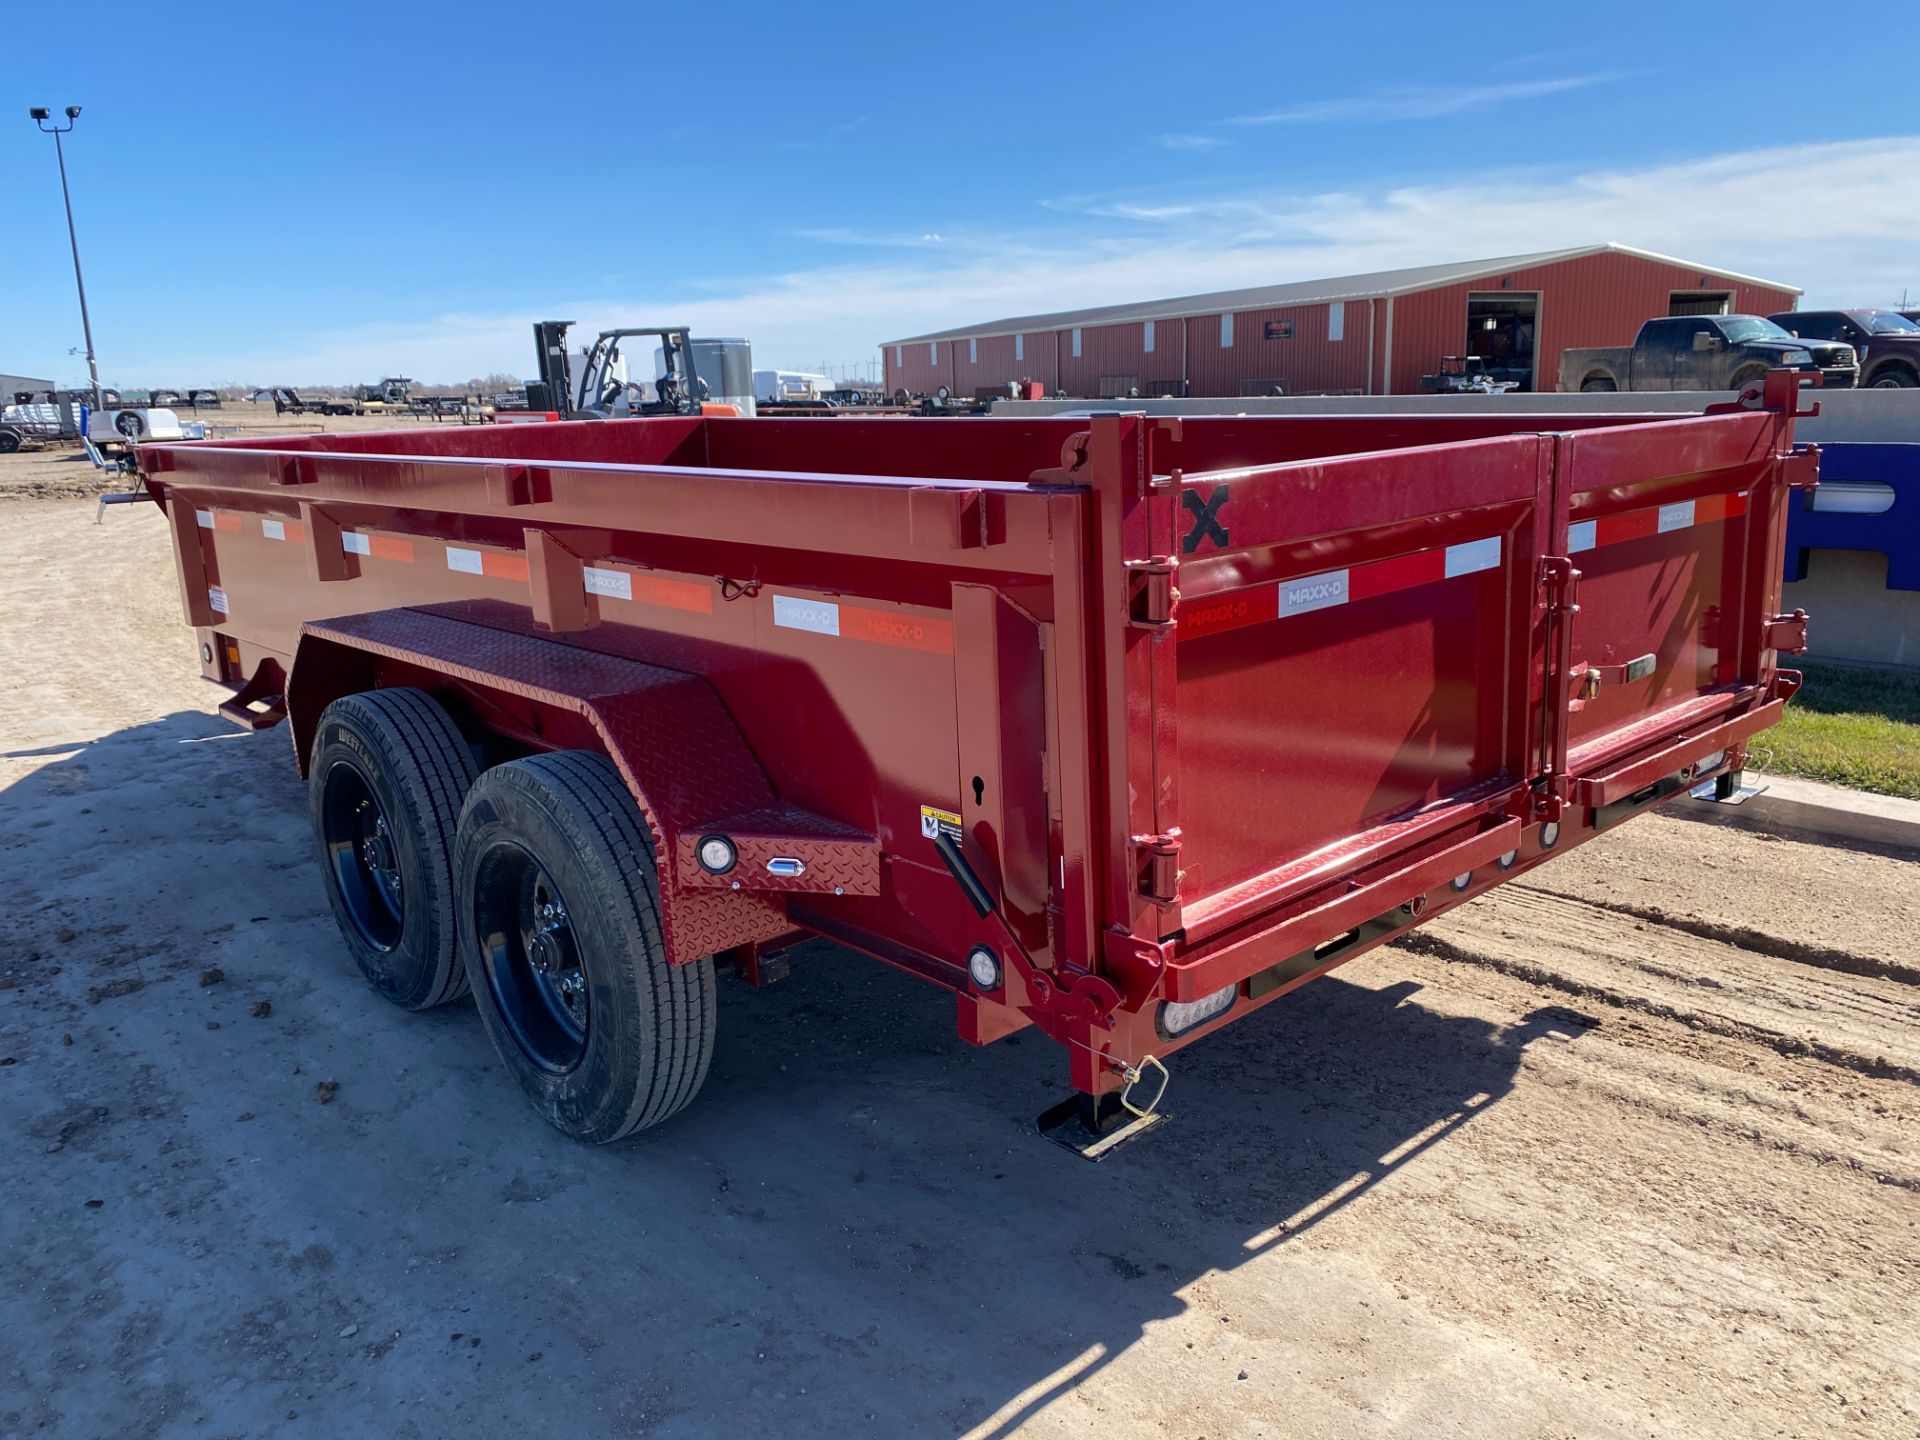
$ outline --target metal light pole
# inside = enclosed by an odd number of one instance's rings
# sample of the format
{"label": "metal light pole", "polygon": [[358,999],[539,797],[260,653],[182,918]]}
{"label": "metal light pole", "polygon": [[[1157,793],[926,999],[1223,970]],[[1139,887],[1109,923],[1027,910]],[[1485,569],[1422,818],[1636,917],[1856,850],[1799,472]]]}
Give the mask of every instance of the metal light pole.
{"label": "metal light pole", "polygon": [[100,383],[85,292],[61,137],[72,130],[81,110],[80,106],[67,106],[64,113],[68,123],[63,127],[50,123],[51,113],[48,107],[34,107],[30,109],[30,116],[42,132],[54,136],[76,279],[92,393],[93,408],[96,412],[103,408]]}

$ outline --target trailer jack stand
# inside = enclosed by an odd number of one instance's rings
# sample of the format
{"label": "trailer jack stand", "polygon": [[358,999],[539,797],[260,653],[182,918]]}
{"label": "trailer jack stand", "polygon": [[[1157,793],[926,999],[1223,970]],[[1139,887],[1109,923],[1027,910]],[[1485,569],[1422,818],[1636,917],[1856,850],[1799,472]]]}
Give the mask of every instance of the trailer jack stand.
{"label": "trailer jack stand", "polygon": [[1078,1090],[1042,1113],[1036,1121],[1040,1134],[1096,1164],[1124,1144],[1163,1122],[1168,1117],[1157,1109],[1142,1113],[1126,1105],[1122,1092],[1108,1092],[1094,1097]]}

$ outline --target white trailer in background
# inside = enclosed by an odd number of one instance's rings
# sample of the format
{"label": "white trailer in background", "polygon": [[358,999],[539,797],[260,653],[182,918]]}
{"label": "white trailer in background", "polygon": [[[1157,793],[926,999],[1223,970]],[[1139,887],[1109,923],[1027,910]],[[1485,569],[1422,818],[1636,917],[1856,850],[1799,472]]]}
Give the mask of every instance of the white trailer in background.
{"label": "white trailer in background", "polygon": [[818,401],[835,388],[834,382],[827,376],[808,372],[798,372],[773,369],[756,369],[753,373],[753,388],[755,400],[762,402],[795,402]]}

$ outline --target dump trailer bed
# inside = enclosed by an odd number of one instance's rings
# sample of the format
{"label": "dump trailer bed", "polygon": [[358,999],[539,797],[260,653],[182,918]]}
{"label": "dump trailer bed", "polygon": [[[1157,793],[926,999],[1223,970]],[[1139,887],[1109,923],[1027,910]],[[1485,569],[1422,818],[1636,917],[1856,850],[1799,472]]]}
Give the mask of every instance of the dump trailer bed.
{"label": "dump trailer bed", "polygon": [[[1156,1099],[1170,1055],[1353,957],[1711,777],[1733,784],[1751,736],[1774,722],[1799,680],[1776,656],[1804,646],[1804,615],[1778,615],[1786,491],[1814,483],[1817,453],[1793,443],[1794,377],[1782,371],[1744,407],[1681,416],[1523,415],[783,421],[700,417],[139,446],[146,486],[171,519],[186,616],[231,718],[259,727],[288,717],[341,929],[371,978],[402,1004],[436,1003],[469,979],[510,1070],[563,1130],[602,1140],[673,1113],[705,1075],[714,960],[760,984],[799,941],[821,935],[952,991],[962,1036],[981,1045],[1032,1024],[1062,1044],[1087,1123],[1100,1130]],[[598,1069],[637,1066],[624,1101],[595,1099]],[[427,779],[391,782],[388,751]]]}

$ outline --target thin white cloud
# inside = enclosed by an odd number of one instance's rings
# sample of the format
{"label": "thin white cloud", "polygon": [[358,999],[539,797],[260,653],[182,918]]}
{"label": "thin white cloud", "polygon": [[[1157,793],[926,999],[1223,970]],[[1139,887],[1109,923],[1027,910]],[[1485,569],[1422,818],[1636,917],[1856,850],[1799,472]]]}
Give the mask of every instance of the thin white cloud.
{"label": "thin white cloud", "polygon": [[844,227],[817,227],[794,231],[795,237],[823,244],[847,246],[889,248],[922,248],[945,244],[944,237],[936,232],[876,232],[860,231]]}
{"label": "thin white cloud", "polygon": [[1229,143],[1222,137],[1198,133],[1168,133],[1157,136],[1157,143],[1167,150],[1179,152],[1198,152],[1220,148]]}
{"label": "thin white cloud", "polygon": [[[1004,316],[1610,241],[1806,287],[1808,305],[1887,303],[1920,286],[1920,186],[1889,184],[1886,177],[1920,173],[1920,135],[1750,150],[1639,168],[1584,172],[1481,173],[1439,183],[1306,194],[1199,193],[1177,200],[1066,201],[1026,237],[968,237],[966,244],[885,247],[852,262],[637,294],[620,288],[558,297],[541,312],[580,316],[583,330],[667,319],[705,333],[750,336],[758,364],[807,368],[872,360],[881,340]],[[334,383],[395,371],[439,379],[530,369],[532,314],[451,315],[404,326],[385,323],[319,334],[289,347],[274,330],[248,328],[243,306],[224,329],[200,328],[196,351],[115,355],[113,383],[160,383],[188,373],[205,382]]]}
{"label": "thin white cloud", "polygon": [[1224,123],[1243,126],[1304,124],[1369,123],[1440,118],[1481,111],[1503,105],[1596,86],[1621,78],[1615,73],[1597,73],[1472,86],[1394,88],[1366,94],[1303,102],[1256,114],[1232,117]]}

